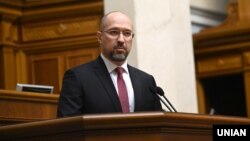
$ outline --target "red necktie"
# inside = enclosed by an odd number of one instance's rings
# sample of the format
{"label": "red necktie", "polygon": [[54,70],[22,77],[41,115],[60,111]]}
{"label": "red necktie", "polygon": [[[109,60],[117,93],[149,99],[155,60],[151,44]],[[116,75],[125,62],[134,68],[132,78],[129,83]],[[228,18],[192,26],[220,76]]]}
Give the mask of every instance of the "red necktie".
{"label": "red necktie", "polygon": [[126,86],[125,82],[123,78],[123,68],[121,67],[117,67],[116,70],[118,76],[117,79],[117,83],[118,89],[119,99],[122,107],[122,111],[125,113],[128,113],[129,111],[129,106],[128,95]]}

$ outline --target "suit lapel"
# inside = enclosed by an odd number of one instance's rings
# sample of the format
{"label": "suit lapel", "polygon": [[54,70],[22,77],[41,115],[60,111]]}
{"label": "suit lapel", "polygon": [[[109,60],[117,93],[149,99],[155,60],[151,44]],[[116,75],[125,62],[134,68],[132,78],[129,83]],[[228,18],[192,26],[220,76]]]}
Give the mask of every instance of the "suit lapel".
{"label": "suit lapel", "polygon": [[111,99],[111,101],[112,101],[115,108],[118,112],[121,112],[122,111],[118,96],[116,92],[115,88],[112,81],[110,77],[110,75],[103,61],[100,56],[96,59],[95,63],[94,68],[93,66],[96,75],[99,79],[105,89],[106,92]]}
{"label": "suit lapel", "polygon": [[141,99],[143,98],[142,95],[142,88],[140,78],[139,80],[135,69],[128,65],[129,72],[132,83],[133,88],[134,92],[135,104],[135,110],[133,111],[137,111],[138,107],[140,109],[139,107],[141,107]]}

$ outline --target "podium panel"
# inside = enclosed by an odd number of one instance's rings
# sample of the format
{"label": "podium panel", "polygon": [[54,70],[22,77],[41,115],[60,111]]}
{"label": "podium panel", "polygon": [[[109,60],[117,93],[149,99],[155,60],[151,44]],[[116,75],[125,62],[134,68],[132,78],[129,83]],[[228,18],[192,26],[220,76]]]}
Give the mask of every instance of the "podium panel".
{"label": "podium panel", "polygon": [[117,114],[93,115],[89,115],[70,117],[25,123],[0,127],[0,134],[1,132],[0,141],[7,141],[11,140],[20,141],[32,141],[36,140],[43,141],[163,141],[167,140],[182,141],[212,141],[212,124],[250,124],[250,120],[246,118],[233,117],[213,116],[191,114],[179,113],[174,113],[154,112],[152,113],[139,113]]}

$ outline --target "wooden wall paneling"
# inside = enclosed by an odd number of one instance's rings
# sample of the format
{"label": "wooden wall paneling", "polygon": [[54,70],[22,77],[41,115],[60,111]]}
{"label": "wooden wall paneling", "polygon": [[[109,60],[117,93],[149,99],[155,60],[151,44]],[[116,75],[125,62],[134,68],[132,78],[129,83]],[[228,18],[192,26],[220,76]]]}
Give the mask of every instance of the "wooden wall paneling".
{"label": "wooden wall paneling", "polygon": [[86,63],[95,59],[99,54],[99,47],[94,47],[96,48],[85,48],[73,51],[69,51],[71,52],[67,54],[65,60],[66,58],[66,70],[68,69],[84,63]]}
{"label": "wooden wall paneling", "polygon": [[[1,18],[1,27],[0,43],[3,43],[0,54],[4,54],[8,49],[5,49],[6,45],[12,48],[12,56],[5,55],[1,61],[1,65],[9,71],[7,75],[4,69],[0,70],[0,76],[6,76],[11,83],[4,82],[8,79],[6,79],[0,84],[0,88],[7,89],[15,89],[16,83],[25,83],[47,85],[54,85],[56,94],[60,92],[63,74],[65,70],[77,65],[93,60],[99,53],[99,46],[96,37],[96,32],[99,28],[100,18],[103,12],[103,0],[95,0],[77,1],[73,0],[49,1],[29,1],[17,0],[15,1],[0,1],[0,16],[5,18]],[[7,59],[9,66],[4,66]],[[16,70],[15,74],[10,71],[9,70]]]}
{"label": "wooden wall paneling", "polygon": [[238,1],[238,5],[239,9],[238,7],[239,13],[238,11],[239,17],[239,21],[240,19],[241,24],[250,24],[248,23],[250,18],[250,14],[249,7],[250,9],[249,0],[236,0]]}
{"label": "wooden wall paneling", "polygon": [[247,116],[250,117],[250,84],[249,86],[250,82],[250,71],[248,71],[244,73],[244,79],[245,83],[244,81],[245,87],[245,96],[246,104]]}
{"label": "wooden wall paneling", "polygon": [[[239,46],[236,48],[227,48],[228,45],[212,45],[202,47],[204,48],[214,48],[218,49],[210,52],[198,53],[196,51],[196,67],[197,77],[198,81],[197,86],[200,90],[197,91],[197,94],[199,102],[199,112],[202,113],[204,112],[208,114],[211,110],[215,110],[217,114],[229,114],[241,116],[249,116],[248,105],[248,101],[246,96],[249,90],[244,87],[248,87],[250,81],[246,81],[246,72],[244,55],[244,46],[240,46],[240,43],[232,43],[232,46]],[[194,50],[202,50],[198,44],[194,44],[198,47]],[[235,107],[240,108],[240,110],[230,109]],[[231,108],[225,108],[229,106]],[[198,86],[201,84],[203,86]],[[229,96],[231,99],[230,101]]]}
{"label": "wooden wall paneling", "polygon": [[[64,72],[68,69],[75,66],[95,59],[99,54],[99,45],[96,36],[96,32],[99,28],[100,18],[103,14],[103,0],[86,0],[82,1],[78,0],[35,1],[25,0],[14,0],[12,1],[0,1],[0,89],[6,89],[8,92],[0,90],[0,125],[2,120],[17,122],[22,121],[28,121],[53,118],[56,116],[56,111],[58,95],[60,91]],[[16,83],[23,83],[43,85],[51,85],[55,87],[53,95],[29,93],[21,93],[9,90],[15,90]]]}
{"label": "wooden wall paneling", "polygon": [[[55,18],[51,18],[41,17],[47,20],[43,20],[34,18],[29,18],[23,19],[21,31],[21,42],[22,42],[30,47],[27,51],[27,56],[36,56],[37,59],[38,55],[40,58],[49,55],[59,57],[60,59],[58,68],[52,66],[50,72],[57,72],[57,74],[51,74],[53,77],[48,77],[50,81],[54,81],[50,83],[46,80],[39,81],[37,80],[31,80],[30,84],[31,83],[39,83],[43,82],[43,84],[50,85],[53,83],[55,88],[55,93],[59,93],[61,88],[62,81],[64,72],[68,69],[74,66],[93,60],[97,55],[88,59],[84,58],[81,54],[85,55],[90,53],[91,54],[96,54],[98,46],[91,45],[98,40],[93,41],[91,36],[95,36],[97,29],[98,31],[100,15],[94,14],[90,14],[82,15],[76,12],[77,13],[70,16],[55,16]],[[66,55],[73,56],[77,52],[78,57],[71,58],[71,62],[70,65],[65,65]],[[46,77],[39,77],[38,73],[35,77],[33,74],[32,79],[46,79]],[[34,44],[35,47],[35,43],[41,43],[34,49],[30,49],[32,48],[31,44]],[[87,50],[94,51],[92,53]],[[36,61],[38,66],[38,59]],[[47,62],[43,64],[46,66]],[[41,65],[40,59],[39,64]],[[54,77],[59,76],[55,79]],[[36,70],[41,70],[40,68]]]}
{"label": "wooden wall paneling", "polygon": [[29,74],[26,72],[28,72],[28,68],[27,64],[28,64],[27,60],[27,56],[26,55],[23,51],[19,49],[16,53],[16,61],[17,77],[17,83],[21,83],[25,84],[29,83],[28,78]]}
{"label": "wooden wall paneling", "polygon": [[203,103],[208,99],[219,112],[215,114],[224,114],[240,116],[245,116],[250,117],[250,55],[249,51],[250,49],[249,35],[250,31],[249,23],[250,19],[249,5],[249,1],[245,0],[238,0],[236,1],[229,2],[228,17],[224,23],[216,27],[204,30],[197,34],[193,36],[194,42],[194,48],[196,64],[197,76],[198,82],[201,83],[196,85],[198,86],[201,84],[204,86],[199,87],[202,90],[197,91],[198,97],[205,93],[208,97],[198,102],[202,104],[201,108],[208,113],[205,109],[209,108],[209,103]]}
{"label": "wooden wall paneling", "polygon": [[2,32],[0,33],[1,35],[1,42],[6,45],[6,44],[11,45],[17,45],[16,43],[18,40],[18,31],[17,16],[15,15],[9,14],[5,14],[1,13],[0,15],[1,19],[1,30]]}
{"label": "wooden wall paneling", "polygon": [[66,17],[67,18],[63,17],[42,21],[38,20],[32,22],[28,21],[25,21],[22,26],[21,31],[22,42],[26,42],[41,41],[45,40],[54,39],[52,40],[63,38],[68,38],[76,36],[86,36],[90,34],[95,34],[98,29],[99,25],[99,17],[95,16],[82,16],[74,15],[76,16]]}
{"label": "wooden wall paneling", "polygon": [[217,55],[212,57],[208,57],[203,59],[199,59],[197,62],[198,72],[201,73],[211,72],[222,71],[232,69],[242,68],[242,64],[241,55],[239,54],[231,54],[227,55]]}
{"label": "wooden wall paneling", "polygon": [[3,89],[5,85],[5,80],[4,75],[5,77],[4,72],[4,66],[3,68],[4,64],[4,60],[3,51],[3,47],[4,46],[0,45],[0,88],[2,88]]}
{"label": "wooden wall paneling", "polygon": [[30,83],[34,84],[43,85],[49,85],[54,86],[54,93],[59,93],[59,88],[60,90],[59,84],[61,81],[60,77],[61,78],[63,74],[60,73],[64,71],[63,64],[63,58],[60,56],[56,54],[42,54],[38,55],[33,55],[29,56],[30,60],[30,68],[31,74]]}
{"label": "wooden wall paneling", "polygon": [[197,89],[197,95],[198,105],[198,109],[200,114],[204,114],[208,113],[207,109],[208,106],[205,95],[202,85],[198,79],[196,79]]}
{"label": "wooden wall paneling", "polygon": [[245,93],[246,107],[247,113],[249,118],[250,116],[250,51],[246,51],[244,54],[243,58],[244,62],[244,71],[245,69],[244,78]]}
{"label": "wooden wall paneling", "polygon": [[80,49],[64,50],[55,51],[48,53],[47,52],[41,53],[27,54],[27,57],[29,61],[28,69],[27,73],[30,73],[29,78],[29,83],[34,84],[52,85],[55,89],[54,90],[55,93],[59,93],[61,88],[63,77],[64,72],[68,69],[73,67],[90,61],[95,59],[99,54],[99,47],[91,47],[91,44],[90,47],[80,47]]}

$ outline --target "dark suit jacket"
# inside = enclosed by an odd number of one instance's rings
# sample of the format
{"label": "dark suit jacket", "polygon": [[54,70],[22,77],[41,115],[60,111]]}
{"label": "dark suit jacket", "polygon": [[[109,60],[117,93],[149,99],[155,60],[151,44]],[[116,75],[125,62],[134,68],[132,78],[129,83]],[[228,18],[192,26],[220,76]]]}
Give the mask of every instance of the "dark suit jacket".
{"label": "dark suit jacket", "polygon": [[[78,66],[65,72],[63,82],[63,84],[60,96],[57,114],[58,117],[70,116],[77,115],[88,114],[105,113],[109,113],[122,112],[121,106],[119,100],[118,95],[112,81],[109,73],[100,55],[96,60],[89,63]],[[129,65],[128,64],[128,68],[132,83],[134,91],[135,103],[135,112],[144,111],[158,111],[162,110],[160,102],[156,95],[150,91],[150,87],[157,87],[154,78],[150,75]]]}

